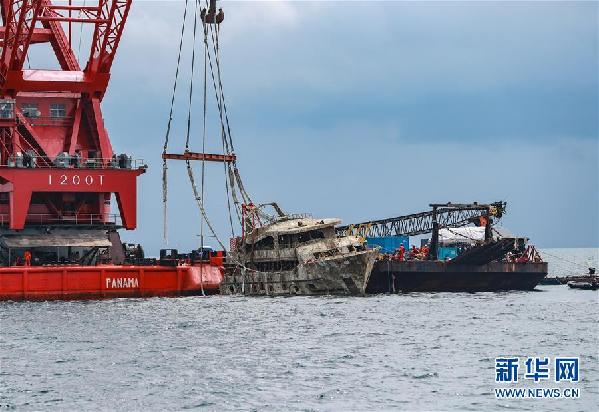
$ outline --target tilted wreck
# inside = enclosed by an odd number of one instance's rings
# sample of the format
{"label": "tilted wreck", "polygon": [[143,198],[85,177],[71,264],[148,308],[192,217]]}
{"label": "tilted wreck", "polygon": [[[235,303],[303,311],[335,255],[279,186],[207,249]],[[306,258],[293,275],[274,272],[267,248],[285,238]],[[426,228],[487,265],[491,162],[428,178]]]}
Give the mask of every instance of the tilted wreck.
{"label": "tilted wreck", "polygon": [[246,205],[244,209],[244,236],[233,239],[229,261],[220,290],[222,294],[267,295],[364,295],[378,251],[365,248],[364,239],[358,236],[337,236],[334,227],[342,222],[338,219],[317,219],[304,215],[285,215],[276,204],[271,204],[279,215],[274,218],[265,215],[261,210],[263,206]]}

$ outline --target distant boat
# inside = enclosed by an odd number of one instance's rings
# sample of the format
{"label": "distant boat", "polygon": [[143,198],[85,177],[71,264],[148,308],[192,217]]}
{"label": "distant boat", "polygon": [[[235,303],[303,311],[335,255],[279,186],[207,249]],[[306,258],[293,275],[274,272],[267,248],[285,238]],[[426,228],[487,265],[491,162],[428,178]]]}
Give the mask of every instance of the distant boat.
{"label": "distant boat", "polygon": [[567,283],[568,286],[573,289],[594,290],[595,290],[599,289],[599,283],[596,278],[594,278],[588,281],[571,281]]}
{"label": "distant boat", "polygon": [[539,282],[539,284],[544,285],[561,285],[562,283],[558,277],[546,277]]}

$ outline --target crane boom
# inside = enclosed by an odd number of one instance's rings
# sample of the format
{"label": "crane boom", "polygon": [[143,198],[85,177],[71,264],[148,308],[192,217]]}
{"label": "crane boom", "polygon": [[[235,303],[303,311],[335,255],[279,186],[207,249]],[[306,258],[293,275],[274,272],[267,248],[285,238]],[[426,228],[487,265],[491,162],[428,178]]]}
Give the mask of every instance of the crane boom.
{"label": "crane boom", "polygon": [[345,235],[356,233],[364,237],[410,236],[414,236],[433,232],[436,222],[439,228],[448,227],[459,227],[477,222],[479,218],[496,216],[501,217],[505,211],[506,202],[495,202],[490,204],[456,204],[452,203],[438,204],[431,204],[432,210],[403,216],[359,223],[336,228],[338,234]]}
{"label": "crane boom", "polygon": [[[52,0],[0,0],[0,11],[3,25],[0,30],[0,226],[6,225],[11,229],[22,229],[31,224],[69,224],[83,220],[89,225],[105,226],[115,222],[110,216],[111,195],[115,194],[123,226],[132,230],[136,225],[136,178],[145,171],[145,166],[133,164],[131,157],[124,155],[115,156],[102,116],[101,102],[107,90],[111,69],[133,0],[92,0],[79,5],[54,4]],[[23,68],[32,43],[50,45],[61,70],[49,70],[41,68]],[[71,28],[72,24],[91,25],[93,30],[88,61],[81,65],[71,45]],[[69,36],[65,31],[64,27],[69,27]]]}

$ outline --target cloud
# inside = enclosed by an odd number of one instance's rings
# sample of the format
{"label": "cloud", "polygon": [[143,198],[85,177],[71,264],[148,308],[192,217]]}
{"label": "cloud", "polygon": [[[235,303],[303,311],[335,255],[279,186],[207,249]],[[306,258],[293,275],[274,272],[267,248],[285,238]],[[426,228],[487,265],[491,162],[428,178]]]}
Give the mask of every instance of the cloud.
{"label": "cloud", "polygon": [[[430,202],[508,200],[510,209],[505,222],[515,233],[524,233],[542,246],[597,246],[599,128],[598,5],[594,2],[264,2],[222,1],[226,16],[221,33],[223,79],[241,169],[250,190],[258,201],[279,200],[288,210],[343,217],[346,222],[390,216],[424,210]],[[184,2],[135,2],[112,73],[111,84],[102,108],[115,148],[144,158],[150,163],[150,171],[140,179],[140,230],[123,235],[128,240],[145,242],[154,254],[161,245],[160,156],[172,91]],[[172,195],[171,216],[171,245],[186,249],[196,246],[200,220],[183,168],[174,164],[170,170]],[[187,112],[186,92],[189,86],[191,35],[186,34],[172,138],[173,148],[182,148]],[[207,205],[222,238],[228,235],[222,169],[209,167]],[[194,149],[200,143],[203,54],[200,40],[191,136]],[[216,113],[211,105],[209,128],[211,150],[218,151]]]}

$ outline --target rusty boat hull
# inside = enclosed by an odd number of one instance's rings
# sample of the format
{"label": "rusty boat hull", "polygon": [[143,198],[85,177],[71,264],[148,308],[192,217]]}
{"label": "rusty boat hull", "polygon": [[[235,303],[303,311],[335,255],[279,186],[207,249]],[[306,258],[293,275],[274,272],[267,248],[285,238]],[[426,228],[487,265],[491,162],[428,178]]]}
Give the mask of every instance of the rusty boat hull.
{"label": "rusty boat hull", "polygon": [[328,295],[357,296],[364,295],[374,263],[379,252],[370,250],[356,252],[323,258],[298,265],[295,269],[287,271],[263,272],[243,270],[238,267],[230,267],[225,272],[225,276],[220,288],[221,294],[229,295],[234,294],[274,296],[309,295]]}

